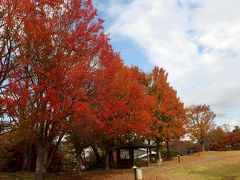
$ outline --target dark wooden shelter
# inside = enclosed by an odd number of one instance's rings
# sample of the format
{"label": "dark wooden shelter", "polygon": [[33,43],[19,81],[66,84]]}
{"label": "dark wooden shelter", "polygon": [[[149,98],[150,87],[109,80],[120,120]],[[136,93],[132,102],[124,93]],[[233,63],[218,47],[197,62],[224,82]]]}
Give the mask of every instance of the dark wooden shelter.
{"label": "dark wooden shelter", "polygon": [[152,148],[156,148],[156,146],[150,145],[134,145],[130,146],[123,146],[115,147],[111,148],[110,153],[111,151],[112,157],[111,159],[110,157],[110,164],[114,164],[114,157],[113,159],[114,155],[115,157],[116,162],[115,163],[117,168],[131,168],[135,165],[134,162],[135,158],[134,150],[140,149],[146,149],[147,159],[147,167],[149,164],[149,155],[151,151]]}

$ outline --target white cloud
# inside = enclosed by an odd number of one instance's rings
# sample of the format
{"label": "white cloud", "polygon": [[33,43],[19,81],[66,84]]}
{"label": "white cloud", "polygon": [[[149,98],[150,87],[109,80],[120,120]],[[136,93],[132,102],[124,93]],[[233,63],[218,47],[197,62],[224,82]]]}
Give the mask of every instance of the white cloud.
{"label": "white cloud", "polygon": [[231,117],[231,112],[239,117],[240,113],[240,92],[240,84],[239,80],[240,74],[240,10],[240,1],[236,0],[153,0],[144,0],[118,1],[112,0],[107,7],[108,16],[112,16],[112,22],[108,30],[113,38],[125,37],[133,41],[147,56],[149,61],[153,64],[166,68],[169,73],[170,82],[178,91],[180,96],[187,105],[202,103],[210,104],[219,116]]}

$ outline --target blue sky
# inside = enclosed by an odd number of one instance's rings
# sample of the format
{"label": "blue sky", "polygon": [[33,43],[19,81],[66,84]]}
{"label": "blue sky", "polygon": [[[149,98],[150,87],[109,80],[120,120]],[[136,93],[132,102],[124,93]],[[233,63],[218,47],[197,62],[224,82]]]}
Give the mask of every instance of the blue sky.
{"label": "blue sky", "polygon": [[226,123],[232,126],[240,124],[240,62],[240,1],[236,0],[133,0],[94,0],[95,7],[99,10],[99,14],[105,21],[105,28],[107,33],[110,33],[111,42],[115,50],[120,52],[126,64],[139,66],[142,70],[149,72],[156,65],[165,68],[169,73],[169,80],[171,84],[178,92],[178,94],[186,106],[193,104],[209,104],[217,115],[216,123],[220,125]]}

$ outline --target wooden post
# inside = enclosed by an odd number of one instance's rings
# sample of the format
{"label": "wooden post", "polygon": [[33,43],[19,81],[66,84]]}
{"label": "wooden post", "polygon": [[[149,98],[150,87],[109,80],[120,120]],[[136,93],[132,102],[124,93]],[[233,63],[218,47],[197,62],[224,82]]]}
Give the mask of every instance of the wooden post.
{"label": "wooden post", "polygon": [[180,163],[180,155],[177,155],[178,159],[178,163]]}
{"label": "wooden post", "polygon": [[143,179],[142,174],[142,169],[141,169],[136,166],[131,167],[133,168],[134,172],[134,180],[142,180]]}

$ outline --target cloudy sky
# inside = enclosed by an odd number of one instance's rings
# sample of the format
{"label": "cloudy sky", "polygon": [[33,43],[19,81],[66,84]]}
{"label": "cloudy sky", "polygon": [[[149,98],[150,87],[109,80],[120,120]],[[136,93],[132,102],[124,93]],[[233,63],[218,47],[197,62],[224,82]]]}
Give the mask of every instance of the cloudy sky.
{"label": "cloudy sky", "polygon": [[139,66],[143,71],[150,72],[152,67],[156,65],[165,68],[169,73],[169,80],[171,84],[178,92],[178,94],[186,106],[193,104],[209,104],[217,115],[216,122],[220,125],[226,123],[233,125],[240,125],[240,24],[240,0],[94,0],[95,5],[99,11],[99,15],[105,19],[105,24],[106,32],[110,33],[111,41],[115,50],[120,52],[126,64]]}

